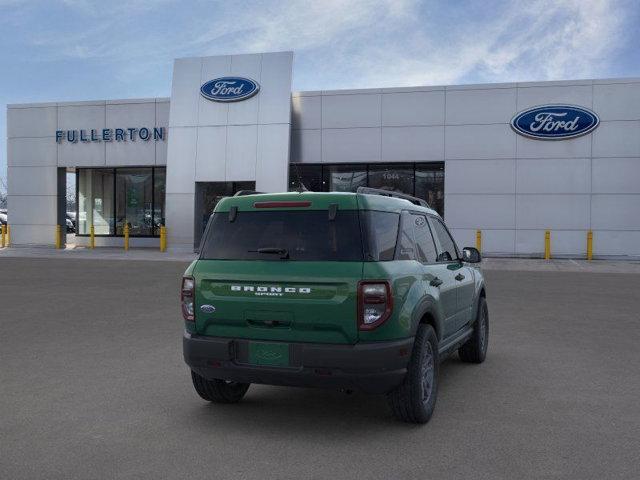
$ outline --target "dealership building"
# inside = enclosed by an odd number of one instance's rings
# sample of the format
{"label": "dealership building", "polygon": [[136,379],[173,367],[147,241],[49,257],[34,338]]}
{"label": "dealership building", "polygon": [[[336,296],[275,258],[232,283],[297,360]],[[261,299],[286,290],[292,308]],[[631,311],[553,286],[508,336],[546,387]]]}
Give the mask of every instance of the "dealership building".
{"label": "dealership building", "polygon": [[160,226],[166,225],[169,249],[191,251],[198,242],[209,214],[219,199],[240,190],[277,192],[304,188],[315,191],[355,191],[360,185],[398,191],[421,197],[442,214],[460,246],[475,245],[477,230],[481,230],[484,254],[538,256],[544,251],[545,231],[550,230],[552,256],[585,257],[588,231],[592,231],[594,257],[640,256],[640,79],[613,79],[291,92],[293,52],[280,52],[177,59],[174,64],[171,97],[9,105],[7,110],[8,214],[13,246],[54,245],[56,225],[65,225],[67,173],[75,172],[77,197],[76,244],[86,245],[93,225],[97,246],[122,246],[124,229],[128,226],[131,247],[158,247]]}

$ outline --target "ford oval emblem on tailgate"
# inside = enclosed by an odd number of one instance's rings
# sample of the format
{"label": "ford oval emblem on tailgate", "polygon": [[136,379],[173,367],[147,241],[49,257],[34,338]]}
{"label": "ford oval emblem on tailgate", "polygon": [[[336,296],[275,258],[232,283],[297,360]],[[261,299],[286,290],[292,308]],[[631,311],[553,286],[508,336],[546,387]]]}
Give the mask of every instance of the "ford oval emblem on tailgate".
{"label": "ford oval emblem on tailgate", "polygon": [[206,304],[200,307],[200,310],[204,313],[211,313],[215,312],[216,308],[212,305]]}

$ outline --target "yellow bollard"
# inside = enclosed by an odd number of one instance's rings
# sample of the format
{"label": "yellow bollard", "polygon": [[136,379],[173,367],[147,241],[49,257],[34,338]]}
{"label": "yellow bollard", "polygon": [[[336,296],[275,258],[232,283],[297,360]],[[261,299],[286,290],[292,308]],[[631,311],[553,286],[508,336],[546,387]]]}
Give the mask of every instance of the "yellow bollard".
{"label": "yellow bollard", "polygon": [[61,233],[61,227],[60,225],[56,225],[55,242],[55,248],[60,250],[62,242]]}
{"label": "yellow bollard", "polygon": [[587,260],[592,260],[593,256],[593,233],[590,229],[587,233]]}
{"label": "yellow bollard", "polygon": [[125,224],[124,229],[124,247],[125,251],[128,251],[129,249],[129,228],[128,224]]}
{"label": "yellow bollard", "polygon": [[550,236],[550,230],[546,230],[545,233],[545,246],[544,259],[548,261],[551,257]]}
{"label": "yellow bollard", "polygon": [[3,249],[5,247],[6,243],[6,224],[5,226],[4,224],[0,226],[0,233],[1,241],[0,245]]}
{"label": "yellow bollard", "polygon": [[166,249],[166,227],[161,225],[160,230],[160,251],[165,253]]}
{"label": "yellow bollard", "polygon": [[10,226],[8,223],[6,226],[6,246],[9,247],[11,243],[11,231]]}
{"label": "yellow bollard", "polygon": [[482,250],[482,235],[481,230],[478,229],[476,232],[476,248],[480,253]]}
{"label": "yellow bollard", "polygon": [[93,249],[95,248],[95,231],[93,223],[90,227],[90,248]]}

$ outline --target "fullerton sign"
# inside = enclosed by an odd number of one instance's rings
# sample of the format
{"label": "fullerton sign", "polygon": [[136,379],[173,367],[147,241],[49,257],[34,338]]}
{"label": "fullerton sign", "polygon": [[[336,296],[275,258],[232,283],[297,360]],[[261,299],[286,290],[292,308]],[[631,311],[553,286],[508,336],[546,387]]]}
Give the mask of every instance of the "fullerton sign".
{"label": "fullerton sign", "polygon": [[599,117],[593,112],[583,107],[568,105],[545,105],[532,108],[518,113],[511,121],[511,126],[516,133],[533,139],[552,140],[558,140],[577,137],[591,132],[599,125]]}
{"label": "fullerton sign", "polygon": [[109,142],[113,141],[120,142],[141,140],[142,141],[148,141],[152,140],[157,141],[165,139],[165,127],[143,127],[139,128],[117,128],[113,129],[107,128],[103,129],[73,130],[56,130],[56,142],[61,143],[65,141],[71,143]]}

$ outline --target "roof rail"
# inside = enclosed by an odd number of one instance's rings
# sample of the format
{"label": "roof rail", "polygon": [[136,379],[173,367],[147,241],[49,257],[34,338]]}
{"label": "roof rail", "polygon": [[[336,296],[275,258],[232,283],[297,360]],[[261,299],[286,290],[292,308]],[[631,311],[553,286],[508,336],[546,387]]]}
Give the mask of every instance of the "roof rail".
{"label": "roof rail", "polygon": [[361,186],[357,188],[357,193],[362,194],[367,194],[384,196],[397,198],[404,199],[416,205],[423,206],[421,207],[431,208],[428,203],[424,200],[407,194],[387,190]]}
{"label": "roof rail", "polygon": [[234,197],[250,195],[257,194],[261,194],[266,192],[262,192],[250,190],[240,190],[233,195]]}

